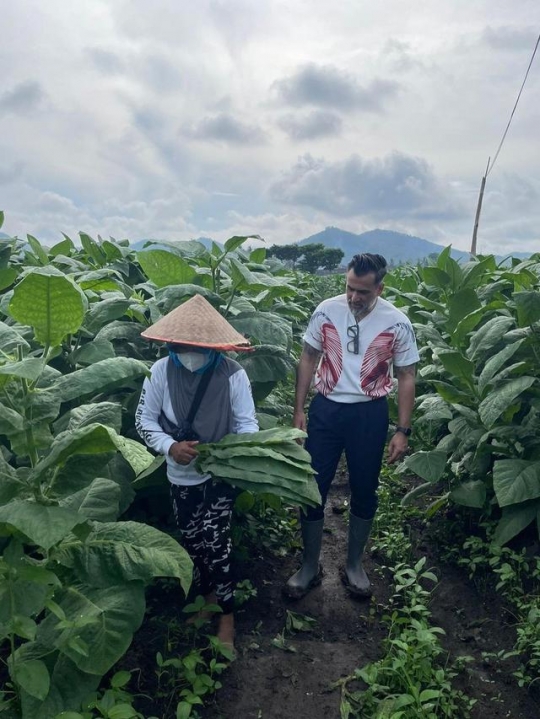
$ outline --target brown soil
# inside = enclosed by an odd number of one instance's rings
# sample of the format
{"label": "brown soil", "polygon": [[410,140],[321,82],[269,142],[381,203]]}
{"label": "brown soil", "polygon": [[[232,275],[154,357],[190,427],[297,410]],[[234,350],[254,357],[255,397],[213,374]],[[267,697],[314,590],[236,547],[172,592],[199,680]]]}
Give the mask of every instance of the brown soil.
{"label": "brown soil", "polygon": [[[241,566],[241,575],[250,579],[259,593],[237,613],[237,636],[238,658],[222,677],[223,687],[200,713],[206,719],[339,719],[340,692],[331,685],[361,666],[380,657],[382,640],[387,632],[379,620],[389,592],[378,557],[368,556],[366,568],[374,586],[374,600],[361,602],[350,599],[339,578],[339,566],[345,557],[347,528],[343,517],[331,511],[347,496],[346,475],[341,471],[333,485],[327,509],[322,558],[325,574],[322,585],[294,604],[283,599],[280,588],[298,566],[299,555],[282,558],[261,555]],[[437,561],[432,547],[424,545],[426,538],[418,534],[418,557],[427,553],[430,565],[440,578],[431,607],[433,624],[444,629],[443,645],[453,657],[468,655],[474,658],[455,685],[477,700],[472,715],[474,719],[534,719],[540,715],[540,707],[525,689],[520,689],[510,673],[515,666],[485,661],[481,653],[511,649],[516,638],[508,616],[495,594],[481,596],[463,572]],[[311,632],[297,634],[287,641],[297,651],[284,651],[271,643],[284,628],[287,609],[312,617],[317,621]],[[164,638],[150,632],[147,622],[133,643],[130,665],[138,655],[139,663],[148,663],[150,675],[155,671],[155,654]],[[152,710],[140,707],[148,715],[150,711],[165,719],[164,711],[154,703]],[[144,681],[144,693],[152,695],[151,682]],[[161,606],[166,613],[175,609]]]}
{"label": "brown soil", "polygon": [[[339,678],[350,674],[354,669],[380,657],[385,628],[380,622],[380,610],[370,619],[370,603],[353,601],[347,594],[339,578],[339,565],[344,561],[347,531],[343,516],[332,512],[332,506],[339,506],[347,493],[347,477],[341,473],[334,482],[327,510],[322,556],[325,575],[322,585],[294,605],[281,597],[281,586],[298,566],[299,556],[284,559],[260,558],[252,563],[250,577],[258,589],[258,594],[237,617],[239,658],[232,667],[213,705],[207,708],[204,717],[228,719],[335,719],[339,717],[340,692],[330,687]],[[441,579],[432,602],[433,624],[443,627],[447,633],[442,643],[452,656],[469,655],[476,659],[466,671],[459,687],[478,700],[472,716],[476,719],[506,717],[510,719],[533,719],[539,716],[539,707],[511,677],[483,663],[482,652],[495,652],[513,646],[514,632],[495,597],[480,597],[463,572],[445,565],[436,570]],[[298,651],[291,653],[272,646],[272,639],[283,629],[286,608],[314,617],[317,621],[313,632],[296,635],[289,641]],[[380,609],[388,600],[388,584],[374,558],[367,558],[366,566],[374,587],[374,602]]]}

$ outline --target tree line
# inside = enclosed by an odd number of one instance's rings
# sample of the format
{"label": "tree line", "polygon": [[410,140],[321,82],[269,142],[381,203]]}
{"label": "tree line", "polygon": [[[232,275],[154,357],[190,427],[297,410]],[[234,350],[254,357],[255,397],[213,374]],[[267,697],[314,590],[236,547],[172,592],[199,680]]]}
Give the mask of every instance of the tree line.
{"label": "tree line", "polygon": [[267,256],[273,256],[285,262],[294,270],[296,269],[313,274],[320,270],[331,271],[338,268],[345,252],[338,248],[327,248],[323,243],[313,243],[305,245],[292,244],[284,245],[272,245],[267,252]]}

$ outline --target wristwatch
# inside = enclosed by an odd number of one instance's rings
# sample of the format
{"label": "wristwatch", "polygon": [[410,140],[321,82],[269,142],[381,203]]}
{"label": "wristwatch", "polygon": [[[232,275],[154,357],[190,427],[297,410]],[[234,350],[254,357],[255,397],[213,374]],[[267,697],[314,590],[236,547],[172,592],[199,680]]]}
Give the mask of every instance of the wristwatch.
{"label": "wristwatch", "polygon": [[400,426],[396,426],[395,431],[396,433],[399,432],[403,433],[406,437],[408,437],[412,434],[412,430],[413,429]]}

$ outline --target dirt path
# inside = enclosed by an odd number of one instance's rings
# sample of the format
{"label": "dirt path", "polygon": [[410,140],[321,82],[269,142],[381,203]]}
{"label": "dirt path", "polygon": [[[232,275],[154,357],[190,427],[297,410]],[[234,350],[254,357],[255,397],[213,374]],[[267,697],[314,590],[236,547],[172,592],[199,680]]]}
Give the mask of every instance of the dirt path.
{"label": "dirt path", "polygon": [[[223,677],[223,686],[213,703],[205,708],[203,716],[208,719],[339,719],[340,691],[330,689],[332,683],[380,655],[385,629],[380,623],[380,610],[370,619],[370,602],[359,603],[350,599],[340,581],[338,571],[346,550],[346,526],[342,516],[334,513],[331,506],[340,504],[347,495],[346,475],[342,472],[335,480],[328,504],[322,554],[325,575],[322,585],[294,605],[284,601],[281,594],[282,585],[298,565],[299,556],[282,558],[260,557],[245,567],[244,573],[257,588],[258,593],[237,616],[239,658]],[[441,580],[432,600],[433,623],[446,629],[444,645],[454,655],[472,655],[475,660],[468,668],[460,687],[478,700],[472,716],[476,719],[494,718],[534,719],[540,715],[539,706],[506,675],[482,662],[482,652],[511,648],[514,639],[513,630],[506,624],[499,603],[491,596],[486,606],[462,572],[442,566],[438,571]],[[290,641],[297,652],[285,651],[273,645],[272,640],[284,629],[286,608],[310,616],[317,620],[313,632],[295,635]],[[388,598],[388,588],[375,558],[369,558],[365,564],[374,586],[375,605],[384,605]]]}

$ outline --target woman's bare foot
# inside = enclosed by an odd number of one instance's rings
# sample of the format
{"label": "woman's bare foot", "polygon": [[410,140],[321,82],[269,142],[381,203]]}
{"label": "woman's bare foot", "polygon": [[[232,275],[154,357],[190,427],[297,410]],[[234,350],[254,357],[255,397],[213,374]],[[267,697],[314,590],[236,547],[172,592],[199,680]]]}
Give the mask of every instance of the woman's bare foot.
{"label": "woman's bare foot", "polygon": [[228,614],[224,614],[219,617],[219,622],[217,636],[221,643],[234,654],[235,650],[234,641],[235,637],[234,616],[233,612]]}

